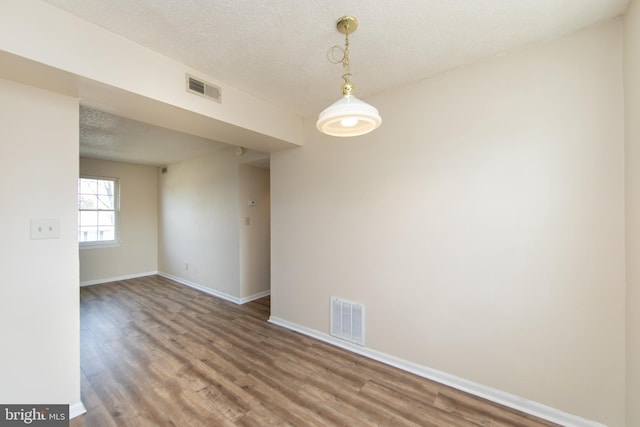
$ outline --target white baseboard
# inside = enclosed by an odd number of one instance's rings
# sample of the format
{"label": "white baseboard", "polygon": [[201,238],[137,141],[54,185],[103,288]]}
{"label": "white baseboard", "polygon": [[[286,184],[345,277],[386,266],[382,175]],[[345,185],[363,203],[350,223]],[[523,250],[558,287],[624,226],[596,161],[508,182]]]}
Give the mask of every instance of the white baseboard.
{"label": "white baseboard", "polygon": [[161,272],[156,273],[161,276],[200,291],[219,298],[241,305],[259,298],[270,295],[270,290],[261,292],[245,297],[236,297],[201,285],[167,273]]}
{"label": "white baseboard", "polygon": [[266,290],[266,291],[259,292],[246,297],[242,297],[238,299],[241,301],[240,304],[244,304],[254,300],[256,300],[270,295],[270,290]]}
{"label": "white baseboard", "polygon": [[146,272],[128,275],[94,280],[80,282],[81,287],[94,285],[112,282],[122,280],[132,279],[142,277],[158,274],[158,271],[152,271],[150,272]]}
{"label": "white baseboard", "polygon": [[83,414],[87,412],[87,411],[82,401],[78,401],[78,402],[69,405],[69,418],[72,419]]}
{"label": "white baseboard", "polygon": [[568,427],[607,427],[602,424],[579,417],[514,395],[509,393],[498,390],[434,369],[398,358],[388,354],[340,340],[322,332],[293,323],[271,315],[269,322],[361,355],[414,374],[471,394],[513,409]]}

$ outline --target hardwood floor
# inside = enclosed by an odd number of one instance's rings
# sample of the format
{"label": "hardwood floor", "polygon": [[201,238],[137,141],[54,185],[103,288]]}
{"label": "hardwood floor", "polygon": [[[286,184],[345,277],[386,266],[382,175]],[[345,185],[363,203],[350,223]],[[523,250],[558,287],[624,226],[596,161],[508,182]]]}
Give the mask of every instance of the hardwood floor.
{"label": "hardwood floor", "polygon": [[134,426],[430,426],[550,426],[555,425],[486,401],[357,355],[268,323],[269,297],[240,306],[199,292],[158,276],[141,278],[81,288],[81,339],[82,399],[89,413],[71,420],[71,427]]}

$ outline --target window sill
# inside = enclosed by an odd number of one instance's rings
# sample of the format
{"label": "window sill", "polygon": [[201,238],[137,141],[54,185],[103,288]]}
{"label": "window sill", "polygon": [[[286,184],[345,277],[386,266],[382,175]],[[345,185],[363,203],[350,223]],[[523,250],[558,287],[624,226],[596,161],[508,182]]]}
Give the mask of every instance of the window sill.
{"label": "window sill", "polygon": [[79,249],[81,250],[90,249],[111,248],[119,247],[121,246],[120,242],[116,241],[111,241],[113,242],[104,242],[106,243],[98,242],[94,242],[80,243],[79,245]]}

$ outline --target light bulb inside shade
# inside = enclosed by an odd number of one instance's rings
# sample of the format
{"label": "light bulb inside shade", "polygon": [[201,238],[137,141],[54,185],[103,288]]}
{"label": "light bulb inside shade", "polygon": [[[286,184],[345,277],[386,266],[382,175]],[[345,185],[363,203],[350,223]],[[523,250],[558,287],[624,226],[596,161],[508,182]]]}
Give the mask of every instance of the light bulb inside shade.
{"label": "light bulb inside shade", "polygon": [[341,120],[340,123],[343,127],[351,127],[355,126],[358,122],[358,118],[354,117],[348,117]]}
{"label": "light bulb inside shade", "polygon": [[376,129],[380,126],[382,120],[376,108],[358,99],[351,95],[344,95],[344,96],[321,112],[316,125],[318,130],[324,133],[332,136],[347,137],[363,135]]}

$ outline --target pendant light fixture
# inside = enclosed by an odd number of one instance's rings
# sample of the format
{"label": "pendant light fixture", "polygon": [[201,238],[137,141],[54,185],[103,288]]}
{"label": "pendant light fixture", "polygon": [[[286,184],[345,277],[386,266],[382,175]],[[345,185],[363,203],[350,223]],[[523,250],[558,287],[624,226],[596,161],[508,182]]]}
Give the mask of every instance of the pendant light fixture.
{"label": "pendant light fixture", "polygon": [[[358,136],[371,132],[380,126],[382,120],[376,108],[360,100],[353,95],[354,87],[350,80],[349,45],[349,34],[353,33],[358,27],[358,22],[356,18],[351,16],[343,16],[337,20],[336,25],[338,32],[345,35],[345,47],[335,46],[329,49],[328,56],[330,61],[337,64],[342,63],[345,72],[341,77],[345,80],[341,88],[342,98],[335,102],[320,113],[316,126],[319,131],[332,136],[345,137]],[[341,53],[341,57],[336,58],[336,51]]]}

